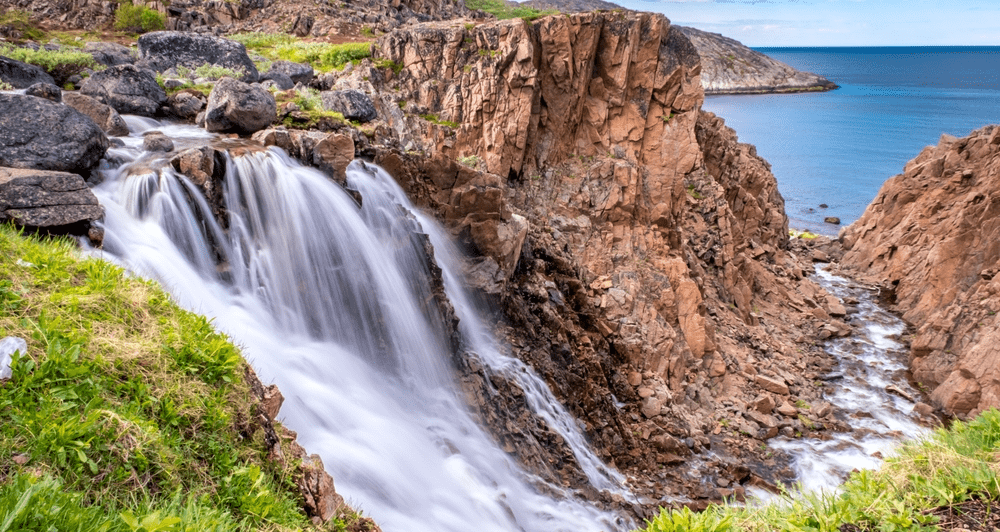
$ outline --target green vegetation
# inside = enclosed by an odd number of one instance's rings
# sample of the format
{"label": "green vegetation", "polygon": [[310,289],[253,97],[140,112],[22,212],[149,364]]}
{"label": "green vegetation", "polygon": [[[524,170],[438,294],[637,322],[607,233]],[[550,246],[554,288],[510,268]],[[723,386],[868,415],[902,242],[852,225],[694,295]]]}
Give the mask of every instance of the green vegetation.
{"label": "green vegetation", "polygon": [[703,199],[704,197],[700,192],[696,190],[695,186],[693,184],[689,184],[685,187],[688,195],[697,200]]}
{"label": "green vegetation", "polygon": [[375,61],[375,65],[379,68],[384,68],[391,69],[393,73],[398,75],[403,69],[403,64],[393,61],[389,59],[380,59]]}
{"label": "green vegetation", "polygon": [[818,235],[807,231],[801,231],[793,229],[789,229],[789,235],[791,238],[814,239],[818,237]]}
{"label": "green vegetation", "polygon": [[493,15],[500,20],[516,18],[520,18],[529,22],[541,17],[558,13],[556,10],[540,10],[530,7],[517,5],[516,3],[508,3],[503,0],[466,0],[465,4],[469,9],[480,10]]}
{"label": "green vegetation", "polygon": [[235,79],[239,79],[246,75],[242,68],[233,69],[212,64],[203,64],[195,69],[193,73],[195,79],[200,78],[204,78],[212,80],[217,80],[223,77],[230,77]]}
{"label": "green vegetation", "polygon": [[454,129],[459,127],[459,124],[457,122],[441,120],[436,114],[424,114],[419,117],[435,124],[445,126]]}
{"label": "green vegetation", "polygon": [[18,47],[8,44],[0,44],[0,55],[23,62],[39,66],[53,77],[57,85],[63,85],[70,76],[81,73],[88,68],[96,70],[105,68],[98,64],[91,55],[80,51],[58,50],[46,50],[42,48],[38,50]]}
{"label": "green vegetation", "polygon": [[291,90],[275,93],[275,101],[280,107],[289,102],[294,103],[298,108],[298,112],[290,113],[283,119],[282,124],[289,128],[296,129],[310,129],[324,121],[347,122],[342,113],[326,110],[323,106],[318,91],[311,89],[304,91]]}
{"label": "green vegetation", "polygon": [[[155,283],[128,276],[120,267],[95,259],[80,259],[72,240],[26,237],[7,225],[0,227],[0,337],[15,336],[28,340],[28,353],[15,354],[11,379],[0,383],[0,454],[5,458],[0,473],[0,530],[87,530],[111,532],[283,530],[313,528],[298,506],[299,496],[291,477],[295,463],[284,467],[266,460],[263,429],[256,424],[251,390],[244,377],[246,365],[236,347],[204,318],[178,308]],[[331,523],[328,529],[342,530],[343,523]]]}
{"label": "green vegetation", "polygon": [[20,33],[23,38],[32,40],[41,41],[45,33],[30,22],[30,15],[27,10],[11,9],[0,13],[0,28],[8,28],[14,32]]}
{"label": "green vegetation", "polygon": [[2,80],[0,80],[0,91],[11,91],[16,89],[10,84]]}
{"label": "green vegetation", "polygon": [[163,30],[165,27],[165,22],[164,15],[153,9],[149,8],[144,5],[135,5],[130,2],[120,3],[115,12],[114,28],[120,30],[135,33],[143,33],[152,31]]}
{"label": "green vegetation", "polygon": [[1000,498],[1000,456],[996,453],[1000,443],[1000,413],[993,408],[967,423],[955,422],[950,429],[939,429],[926,439],[904,444],[895,456],[886,460],[880,470],[854,472],[838,494],[826,493],[784,498],[780,503],[744,507],[716,505],[696,514],[687,509],[662,511],[660,515],[647,524],[646,532],[705,532],[744,531],[749,532],[782,531],[836,532],[844,530],[889,532],[935,530],[941,515],[960,513],[966,505],[975,505]]}
{"label": "green vegetation", "polygon": [[292,35],[265,33],[242,33],[228,37],[244,44],[248,50],[256,53],[269,60],[283,60],[311,64],[315,70],[325,72],[335,69],[341,69],[348,63],[356,63],[371,56],[371,44],[367,42],[336,44],[300,41]]}

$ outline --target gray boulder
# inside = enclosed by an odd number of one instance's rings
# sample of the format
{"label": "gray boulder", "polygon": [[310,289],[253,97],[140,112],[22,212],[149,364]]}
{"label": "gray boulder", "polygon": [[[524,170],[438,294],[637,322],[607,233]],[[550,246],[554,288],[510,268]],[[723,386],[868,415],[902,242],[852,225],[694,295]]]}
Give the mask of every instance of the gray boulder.
{"label": "gray boulder", "polygon": [[161,132],[159,131],[148,131],[143,134],[143,149],[150,152],[172,152],[174,149],[174,145],[171,139]]}
{"label": "gray boulder", "polygon": [[172,114],[180,118],[189,119],[197,116],[200,111],[205,107],[207,99],[199,91],[187,90],[182,90],[169,97],[167,106]]}
{"label": "gray boulder", "polygon": [[377,112],[371,99],[363,92],[352,89],[325,92],[320,93],[323,108],[329,111],[340,112],[346,119],[364,123],[369,122],[377,118]]}
{"label": "gray boulder", "polygon": [[87,175],[104,155],[109,145],[106,135],[90,118],[71,107],[28,95],[0,94],[0,166],[18,168],[65,171]]}
{"label": "gray boulder", "polygon": [[90,118],[107,134],[113,136],[126,136],[130,133],[127,124],[117,111],[111,107],[79,92],[66,92],[63,96],[63,103],[75,109]]}
{"label": "gray boulder", "polygon": [[[301,83],[308,84],[312,79],[314,75],[314,71],[312,65],[281,60],[273,62],[267,74],[283,74],[291,79],[293,83]],[[265,76],[263,79],[273,79]]]}
{"label": "gray boulder", "polygon": [[12,85],[15,89],[25,89],[37,83],[44,83],[55,84],[54,79],[40,67],[11,59],[6,57],[0,56],[0,80]]}
{"label": "gray boulder", "polygon": [[169,31],[161,31],[144,34],[138,40],[139,60],[138,65],[160,73],[179,66],[194,69],[207,64],[220,66],[242,73],[240,80],[248,82],[258,81],[259,74],[253,62],[249,57],[243,44],[218,37],[192,33]]}
{"label": "gray boulder", "polygon": [[267,81],[271,81],[274,87],[280,90],[287,90],[292,89],[295,85],[294,81],[284,73],[271,70],[261,76],[261,82]]}
{"label": "gray boulder", "polygon": [[205,117],[205,127],[208,131],[219,132],[234,132],[244,134],[251,134],[270,125],[276,119],[276,103],[274,97],[265,89],[229,78],[223,78],[215,86],[209,96]]}
{"label": "gray boulder", "polygon": [[133,50],[128,47],[116,43],[108,42],[89,42],[84,45],[83,51],[91,55],[97,63],[107,66],[115,66],[125,64],[134,64],[136,60]]}
{"label": "gray boulder", "polygon": [[82,177],[73,173],[30,169],[8,168],[0,167],[0,222],[12,221],[17,224],[28,228],[85,235],[90,231],[90,223],[103,217],[102,208]]}
{"label": "gray boulder", "polygon": [[35,83],[26,89],[25,94],[59,103],[62,101],[62,90],[56,85],[42,82],[44,83]]}
{"label": "gray boulder", "polygon": [[120,113],[147,116],[155,116],[167,99],[165,91],[157,84],[155,76],[151,71],[138,68],[133,65],[118,65],[95,73],[84,81],[81,88],[82,93],[110,106]]}

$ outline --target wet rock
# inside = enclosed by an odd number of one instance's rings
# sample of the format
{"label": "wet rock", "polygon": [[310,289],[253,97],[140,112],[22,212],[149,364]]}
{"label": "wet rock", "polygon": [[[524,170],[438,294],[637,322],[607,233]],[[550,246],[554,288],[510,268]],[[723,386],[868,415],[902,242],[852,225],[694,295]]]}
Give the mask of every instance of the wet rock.
{"label": "wet rock", "polygon": [[0,166],[65,171],[88,175],[108,149],[108,138],[91,119],[72,108],[39,98],[23,95],[0,94],[0,108],[5,110],[0,115]]}
{"label": "wet rock", "polygon": [[276,119],[276,104],[273,96],[261,87],[251,85],[229,78],[222,78],[214,87],[209,97],[206,110],[205,125],[207,130],[215,132],[234,132],[244,134],[251,134],[270,125]]}
{"label": "wet rock", "polygon": [[935,409],[930,405],[922,402],[919,402],[914,405],[913,412],[922,417],[930,417],[934,416]]}
{"label": "wet rock", "polygon": [[40,67],[11,59],[6,57],[0,56],[0,80],[11,85],[16,89],[25,89],[37,83],[55,84],[55,80]]}
{"label": "wet rock", "polygon": [[325,91],[320,94],[323,106],[326,110],[342,113],[346,119],[363,123],[369,122],[377,118],[377,113],[371,99],[363,91],[350,90]]}
{"label": "wet rock", "polygon": [[839,217],[825,217],[823,222],[830,224],[838,225],[842,222],[841,221]]}
{"label": "wet rock", "polygon": [[265,389],[261,402],[261,406],[265,415],[266,415],[269,420],[276,420],[282,404],[283,404],[284,398],[277,386],[273,384]]}
{"label": "wet rock", "polygon": [[346,179],[346,167],[355,159],[355,145],[353,140],[350,136],[341,134],[330,134],[316,144],[312,151],[313,165],[329,174],[337,181],[343,183]]}
{"label": "wet rock", "polygon": [[54,233],[88,236],[93,222],[103,217],[103,209],[80,175],[64,172],[29,169],[0,168],[0,222],[11,221],[22,227]]}
{"label": "wet rock", "polygon": [[823,418],[831,414],[833,410],[832,405],[827,402],[820,402],[820,403],[813,405],[812,412],[819,418]]}
{"label": "wet rock", "polygon": [[83,82],[81,89],[82,93],[110,106],[121,114],[135,114],[143,116],[155,116],[167,99],[165,92],[157,83],[152,72],[128,64],[111,67],[94,73]]}
{"label": "wet rock", "polygon": [[778,378],[775,378],[762,375],[757,375],[754,379],[757,385],[767,391],[780,395],[789,395],[789,390],[787,384],[782,380]]}
{"label": "wet rock", "polygon": [[55,102],[60,103],[62,102],[62,90],[56,85],[42,82],[34,84],[27,88],[25,92],[26,95],[42,98]]}
{"label": "wet rock", "polygon": [[152,152],[169,152],[173,151],[174,147],[173,141],[168,137],[159,131],[148,131],[143,134],[143,149]]}
{"label": "wet rock", "polygon": [[97,124],[108,136],[127,136],[129,132],[127,124],[117,111],[111,107],[79,92],[65,92],[63,96],[63,103],[87,116]]}
{"label": "wet rock", "polygon": [[139,66],[161,72],[181,66],[194,70],[204,65],[212,65],[226,68],[235,71],[240,81],[253,82],[258,80],[259,74],[254,63],[249,57],[243,44],[223,38],[200,34],[172,31],[161,31],[143,34],[138,40]]}

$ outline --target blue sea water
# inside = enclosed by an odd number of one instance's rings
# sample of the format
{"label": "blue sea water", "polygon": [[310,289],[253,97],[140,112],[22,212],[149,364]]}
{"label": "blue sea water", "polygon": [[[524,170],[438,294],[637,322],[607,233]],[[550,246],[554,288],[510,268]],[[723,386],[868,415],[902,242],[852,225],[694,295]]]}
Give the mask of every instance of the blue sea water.
{"label": "blue sea water", "polygon": [[842,86],[838,90],[822,93],[716,96],[707,97],[703,108],[723,117],[744,142],[756,145],[759,154],[771,163],[793,227],[836,234],[839,227],[823,223],[824,216],[839,217],[845,226],[860,217],[887,178],[902,172],[903,166],[926,146],[935,144],[943,133],[961,137],[987,124],[1000,124],[1000,47],[901,47],[845,48],[761,48],[757,50],[799,69],[819,74]]}

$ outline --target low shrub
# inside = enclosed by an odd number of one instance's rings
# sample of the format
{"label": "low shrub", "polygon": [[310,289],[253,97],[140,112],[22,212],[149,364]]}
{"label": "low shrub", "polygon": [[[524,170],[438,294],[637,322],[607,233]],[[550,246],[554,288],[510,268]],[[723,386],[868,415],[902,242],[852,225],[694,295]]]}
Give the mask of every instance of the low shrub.
{"label": "low shrub", "polygon": [[114,28],[116,29],[133,33],[143,33],[152,31],[163,30],[165,27],[165,20],[163,15],[157,11],[142,5],[136,5],[129,2],[120,4],[115,12]]}
{"label": "low shrub", "polygon": [[493,15],[498,19],[502,20],[506,19],[519,18],[529,21],[545,16],[558,13],[558,11],[552,10],[539,10],[531,7],[516,5],[511,5],[503,0],[466,0],[465,4],[469,9],[480,10]]}
{"label": "low shrub", "polygon": [[98,70],[105,68],[96,62],[90,54],[75,50],[47,50],[43,48],[33,50],[29,48],[17,47],[7,44],[0,44],[0,55],[41,67],[54,78],[56,85],[64,85],[70,76],[82,73],[86,69]]}

